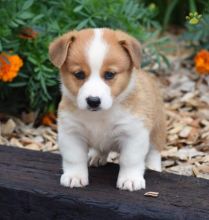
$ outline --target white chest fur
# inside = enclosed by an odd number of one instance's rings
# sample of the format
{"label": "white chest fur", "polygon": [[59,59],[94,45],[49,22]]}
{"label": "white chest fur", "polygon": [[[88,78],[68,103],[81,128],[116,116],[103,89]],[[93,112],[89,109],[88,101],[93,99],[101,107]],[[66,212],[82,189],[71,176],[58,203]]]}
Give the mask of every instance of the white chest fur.
{"label": "white chest fur", "polygon": [[96,148],[102,151],[117,150],[119,145],[123,138],[128,136],[135,135],[135,133],[140,131],[140,128],[144,128],[142,119],[137,118],[127,111],[120,106],[113,106],[110,110],[106,111],[95,112],[83,111],[79,110],[72,113],[68,112],[61,112],[59,116],[59,123],[58,121],[59,133],[63,132],[67,135],[71,133],[79,137],[90,147]]}

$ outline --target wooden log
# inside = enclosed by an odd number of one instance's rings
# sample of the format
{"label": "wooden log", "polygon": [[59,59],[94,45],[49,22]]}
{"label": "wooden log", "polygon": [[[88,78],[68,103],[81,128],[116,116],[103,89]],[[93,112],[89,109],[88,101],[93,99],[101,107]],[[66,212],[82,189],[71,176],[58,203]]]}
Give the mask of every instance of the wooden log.
{"label": "wooden log", "polygon": [[[149,220],[153,219],[166,220],[185,219],[194,220],[209,219],[209,181],[192,177],[181,176],[165,173],[159,173],[152,171],[147,171],[146,175],[147,189],[135,192],[121,191],[115,188],[118,171],[118,165],[110,164],[104,167],[96,168],[90,168],[90,185],[84,188],[76,189],[67,188],[60,186],[59,181],[61,173],[61,159],[60,155],[32,151],[3,146],[0,146],[0,219],[3,220],[28,220],[43,220],[90,219],[100,220],[135,219],[142,219]],[[150,191],[160,192],[157,198],[145,197],[144,193]]]}

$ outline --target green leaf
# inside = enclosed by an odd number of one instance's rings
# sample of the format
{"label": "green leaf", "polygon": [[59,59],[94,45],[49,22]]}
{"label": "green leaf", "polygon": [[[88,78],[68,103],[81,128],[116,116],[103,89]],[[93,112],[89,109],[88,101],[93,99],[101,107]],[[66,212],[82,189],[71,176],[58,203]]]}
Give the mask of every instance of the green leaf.
{"label": "green leaf", "polygon": [[18,15],[18,18],[24,19],[28,19],[33,17],[34,15],[34,14],[30,12],[25,11],[21,13]]}
{"label": "green leaf", "polygon": [[48,66],[44,66],[42,67],[43,69],[44,70],[50,73],[54,71],[53,69],[46,67]]}
{"label": "green leaf", "polygon": [[90,17],[89,22],[92,27],[96,27],[96,25],[94,21],[94,19],[93,21]]}
{"label": "green leaf", "polygon": [[18,20],[16,17],[15,22],[21,25],[25,25],[25,22],[23,20],[19,19]]}
{"label": "green leaf", "polygon": [[19,75],[19,77],[24,78],[28,78],[30,77],[22,72],[20,72]]}
{"label": "green leaf", "polygon": [[83,5],[78,5],[80,6],[75,7],[73,11],[74,12],[76,13],[77,12],[81,11],[83,9]]}
{"label": "green leaf", "polygon": [[32,23],[34,23],[44,17],[44,14],[40,14],[36,16],[32,19]]}
{"label": "green leaf", "polygon": [[83,20],[80,24],[77,25],[76,29],[79,30],[85,27],[86,27],[87,24],[89,20],[87,19]]}
{"label": "green leaf", "polygon": [[23,5],[22,10],[25,10],[31,7],[34,2],[34,0],[29,0],[25,1],[25,3]]}
{"label": "green leaf", "polygon": [[0,52],[3,50],[2,43],[0,40]]}
{"label": "green leaf", "polygon": [[10,86],[8,87],[13,87],[17,88],[18,87],[22,87],[27,85],[27,82],[13,82],[15,83],[11,83],[7,84]]}
{"label": "green leaf", "polygon": [[17,28],[19,26],[15,21],[11,21],[9,25],[14,28]]}
{"label": "green leaf", "polygon": [[170,2],[171,3],[167,5],[164,18],[163,21],[163,29],[164,31],[167,26],[171,18],[172,13],[178,2],[178,0],[174,0]]}
{"label": "green leaf", "polygon": [[38,61],[31,57],[28,57],[28,60],[32,63],[36,65],[38,65]]}
{"label": "green leaf", "polygon": [[42,74],[40,71],[39,73],[41,86],[46,96],[46,98],[50,99],[51,98],[47,90],[47,89],[43,76],[42,78]]}

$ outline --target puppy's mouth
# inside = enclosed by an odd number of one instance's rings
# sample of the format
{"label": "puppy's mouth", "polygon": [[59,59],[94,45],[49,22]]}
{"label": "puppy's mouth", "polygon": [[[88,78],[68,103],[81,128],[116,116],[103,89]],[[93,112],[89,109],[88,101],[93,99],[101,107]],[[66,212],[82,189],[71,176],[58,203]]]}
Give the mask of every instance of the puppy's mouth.
{"label": "puppy's mouth", "polygon": [[90,107],[86,108],[90,111],[100,111],[101,109],[101,107],[95,107],[97,108]]}

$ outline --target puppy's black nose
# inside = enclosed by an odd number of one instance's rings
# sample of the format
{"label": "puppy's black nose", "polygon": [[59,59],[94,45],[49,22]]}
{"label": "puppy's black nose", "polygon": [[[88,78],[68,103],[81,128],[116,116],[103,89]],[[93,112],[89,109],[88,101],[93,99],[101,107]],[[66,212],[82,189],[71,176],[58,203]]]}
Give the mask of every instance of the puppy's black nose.
{"label": "puppy's black nose", "polygon": [[99,106],[101,103],[101,101],[99,97],[88,96],[90,97],[86,98],[87,104],[90,106],[88,107],[95,108],[99,107]]}

